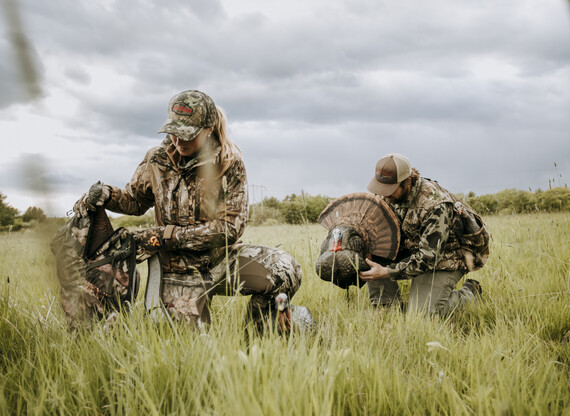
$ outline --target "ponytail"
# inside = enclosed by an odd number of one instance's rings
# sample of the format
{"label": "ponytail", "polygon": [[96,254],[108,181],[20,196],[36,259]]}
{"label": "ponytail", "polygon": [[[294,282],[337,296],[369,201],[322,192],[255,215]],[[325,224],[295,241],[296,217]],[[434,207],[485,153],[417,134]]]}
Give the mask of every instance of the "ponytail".
{"label": "ponytail", "polygon": [[220,142],[221,148],[220,159],[221,171],[220,173],[222,177],[229,168],[234,160],[242,157],[241,149],[229,138],[225,113],[222,107],[216,106],[217,114],[216,122],[214,126],[214,131]]}

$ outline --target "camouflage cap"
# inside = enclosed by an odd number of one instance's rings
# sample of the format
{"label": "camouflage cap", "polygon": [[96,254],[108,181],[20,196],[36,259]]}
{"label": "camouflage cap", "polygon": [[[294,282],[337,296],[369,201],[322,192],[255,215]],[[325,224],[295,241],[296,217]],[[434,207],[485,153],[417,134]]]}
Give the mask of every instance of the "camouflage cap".
{"label": "camouflage cap", "polygon": [[180,93],[173,97],[170,101],[168,109],[168,119],[157,133],[167,133],[172,134],[183,140],[188,141],[193,140],[200,132],[204,128],[214,127],[216,119],[216,107],[212,99],[207,95],[197,90],[189,90]]}
{"label": "camouflage cap", "polygon": [[408,159],[403,155],[395,153],[391,153],[383,157],[377,162],[375,170],[375,175],[371,180],[367,188],[371,192],[383,196],[389,196],[395,192],[401,182],[408,178],[411,174],[411,165]]}

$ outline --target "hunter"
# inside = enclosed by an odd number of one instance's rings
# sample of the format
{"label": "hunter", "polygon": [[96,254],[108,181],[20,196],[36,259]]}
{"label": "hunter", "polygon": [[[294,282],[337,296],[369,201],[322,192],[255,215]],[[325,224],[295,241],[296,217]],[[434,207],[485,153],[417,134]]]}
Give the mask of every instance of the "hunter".
{"label": "hunter", "polygon": [[238,293],[251,296],[248,307],[248,317],[261,329],[274,311],[275,297],[282,292],[292,298],[301,284],[301,269],[296,260],[286,252],[265,246],[239,243],[248,219],[248,188],[245,168],[240,149],[229,138],[224,113],[208,95],[196,90],[188,90],[174,96],[168,106],[168,118],[158,132],[167,134],[160,145],[149,150],[124,189],[100,183],[95,184],[83,198],[84,204],[78,210],[83,211],[101,206],[113,212],[130,215],[141,215],[154,206],[155,227],[134,231],[138,254],[147,257],[158,254],[163,271],[162,290],[162,302],[173,319],[193,324],[210,324],[210,301],[214,295],[232,295]]}
{"label": "hunter", "polygon": [[377,162],[374,176],[367,187],[370,192],[382,196],[393,208],[400,221],[403,240],[398,257],[394,263],[383,262],[379,259],[365,259],[371,270],[359,272],[361,279],[367,282],[371,303],[376,306],[401,305],[400,291],[398,281],[411,278],[408,311],[424,311],[429,313],[446,314],[463,305],[479,298],[482,291],[479,282],[468,278],[458,290],[456,286],[466,273],[481,268],[488,257],[489,234],[483,221],[467,204],[432,180],[422,177],[405,156],[393,153],[383,157]]}

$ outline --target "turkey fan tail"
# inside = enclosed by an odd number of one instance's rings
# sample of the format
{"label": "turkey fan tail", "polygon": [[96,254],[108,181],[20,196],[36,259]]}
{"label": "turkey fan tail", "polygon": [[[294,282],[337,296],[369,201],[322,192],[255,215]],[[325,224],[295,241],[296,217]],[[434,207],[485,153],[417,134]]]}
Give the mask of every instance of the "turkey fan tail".
{"label": "turkey fan tail", "polygon": [[[381,257],[393,260],[396,258],[400,243],[400,227],[398,218],[391,208],[385,202],[380,210],[382,213],[380,223],[371,216],[366,216],[367,222],[364,226],[368,231],[370,245],[369,249],[372,254]],[[375,212],[374,217],[377,215]]]}
{"label": "turkey fan tail", "polygon": [[400,241],[399,221],[390,206],[379,196],[369,193],[353,193],[341,197],[330,202],[320,214],[318,221],[322,226],[329,230],[339,225],[348,225],[358,230],[369,244],[369,249],[372,254],[392,260],[396,257]]}

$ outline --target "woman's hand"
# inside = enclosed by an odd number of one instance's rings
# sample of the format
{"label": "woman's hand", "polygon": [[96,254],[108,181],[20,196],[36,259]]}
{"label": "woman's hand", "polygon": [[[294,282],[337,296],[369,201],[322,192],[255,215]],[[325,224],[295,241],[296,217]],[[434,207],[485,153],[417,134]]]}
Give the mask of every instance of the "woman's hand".
{"label": "woman's hand", "polygon": [[89,192],[85,193],[74,205],[73,211],[78,218],[83,218],[87,217],[89,211],[94,212],[99,207],[104,207],[111,197],[111,188],[99,181],[91,186]]}

